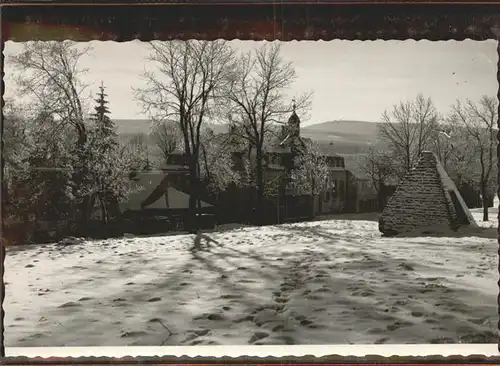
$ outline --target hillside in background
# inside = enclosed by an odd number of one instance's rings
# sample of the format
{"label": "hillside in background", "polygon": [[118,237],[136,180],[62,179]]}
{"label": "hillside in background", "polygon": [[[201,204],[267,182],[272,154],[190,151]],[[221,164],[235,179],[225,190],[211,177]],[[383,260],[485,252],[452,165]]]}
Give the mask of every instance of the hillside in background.
{"label": "hillside in background", "polygon": [[[331,121],[307,126],[305,126],[301,130],[301,134],[305,137],[310,138],[324,146],[330,145],[333,151],[339,154],[358,154],[364,151],[368,147],[376,142],[378,123],[358,121]],[[150,120],[115,120],[119,134],[126,135],[141,133],[148,133],[150,130]],[[228,126],[224,124],[214,124],[212,127],[215,133],[222,133],[228,131]]]}
{"label": "hillside in background", "polygon": [[[379,123],[373,122],[341,120],[343,121],[331,121],[302,127],[301,132],[302,136],[317,142],[321,147],[323,151],[328,151],[335,153],[344,157],[346,168],[359,177],[365,176],[360,167],[361,159],[360,155],[370,146],[377,142],[377,130]],[[140,134],[148,134],[152,123],[148,120],[139,120],[127,119],[125,120],[114,120],[118,128],[118,132],[121,136]],[[216,134],[223,133],[228,131],[228,125],[224,124],[213,124],[211,127]],[[150,152],[155,156],[160,157],[161,153],[151,140],[147,143],[150,145]]]}
{"label": "hillside in background", "polygon": [[117,127],[119,135],[126,135],[142,133],[149,133],[151,124],[151,121],[146,119],[115,119],[113,120]]}

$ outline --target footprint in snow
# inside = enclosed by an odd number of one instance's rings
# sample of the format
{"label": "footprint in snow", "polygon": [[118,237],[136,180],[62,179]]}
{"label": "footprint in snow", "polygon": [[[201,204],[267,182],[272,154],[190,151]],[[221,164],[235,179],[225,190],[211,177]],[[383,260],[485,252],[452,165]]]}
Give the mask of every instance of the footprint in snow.
{"label": "footprint in snow", "polygon": [[384,337],[379,339],[378,339],[373,343],[376,344],[383,344],[387,342],[387,341],[391,339],[388,337]]}
{"label": "footprint in snow", "polygon": [[92,300],[94,298],[90,297],[83,297],[77,300],[79,301],[79,302]]}
{"label": "footprint in snow", "polygon": [[197,336],[204,336],[210,333],[210,329],[201,329],[197,330],[193,330],[189,331],[192,332]]}
{"label": "footprint in snow", "polygon": [[252,283],[256,283],[256,281],[251,279],[240,279],[242,280],[238,280],[237,283],[245,283],[249,284]]}
{"label": "footprint in snow", "polygon": [[265,338],[269,336],[270,335],[266,332],[255,332],[250,339],[248,343],[251,344]]}
{"label": "footprint in snow", "polygon": [[255,317],[253,315],[249,315],[235,320],[232,322],[236,324],[248,321],[252,322],[252,320],[253,322]]}
{"label": "footprint in snow", "polygon": [[331,289],[330,289],[326,287],[322,287],[318,289],[314,292],[319,293],[324,293],[331,292]]}
{"label": "footprint in snow", "polygon": [[140,331],[132,331],[128,332],[123,332],[120,336],[121,338],[138,337],[142,337],[148,334],[146,333],[148,332]]}
{"label": "footprint in snow", "polygon": [[281,332],[285,329],[284,325],[279,324],[279,325],[274,326],[271,330],[273,331],[271,332]]}
{"label": "footprint in snow", "polygon": [[65,303],[59,306],[59,308],[69,308],[82,306],[76,302],[68,302],[66,303]]}
{"label": "footprint in snow", "polygon": [[154,298],[150,298],[150,299],[146,301],[151,302],[157,302],[162,300],[162,298],[160,297],[152,297]]}

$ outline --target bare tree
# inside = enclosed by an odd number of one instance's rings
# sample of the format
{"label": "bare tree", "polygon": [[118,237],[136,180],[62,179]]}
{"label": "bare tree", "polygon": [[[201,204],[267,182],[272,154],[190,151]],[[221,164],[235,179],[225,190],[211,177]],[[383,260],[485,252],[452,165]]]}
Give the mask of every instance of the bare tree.
{"label": "bare tree", "polygon": [[154,71],[147,71],[142,75],[147,84],[145,88],[135,89],[136,97],[155,121],[174,120],[178,123],[182,136],[184,151],[187,157],[190,173],[190,198],[189,203],[191,223],[195,224],[196,215],[197,193],[199,189],[199,161],[201,141],[201,128],[206,119],[215,113],[220,102],[220,90],[225,89],[233,71],[234,51],[224,40],[212,41],[200,41],[190,40],[186,41],[150,42],[151,52],[149,58],[158,68]]}
{"label": "bare tree", "polygon": [[[230,123],[239,126],[233,130],[248,142],[250,156],[254,149],[255,159],[255,170],[258,204],[261,205],[265,194],[265,189],[263,169],[264,145],[274,123],[282,123],[293,110],[292,104],[285,99],[285,92],[296,80],[297,76],[292,64],[283,59],[280,52],[281,46],[277,43],[271,43],[264,46],[254,51],[241,55],[238,61],[235,76],[231,85],[227,92],[227,97],[230,102],[230,110],[229,115]],[[301,112],[303,117],[310,107],[312,93],[300,95],[295,102],[296,110]]]}
{"label": "bare tree", "polygon": [[462,126],[457,115],[453,112],[444,118],[443,122],[435,132],[432,142],[432,150],[435,152],[444,168],[453,180],[458,184],[473,182],[477,165],[475,159],[475,148],[470,142],[470,138],[466,129]]}
{"label": "bare tree", "polygon": [[387,152],[379,150],[375,147],[371,147],[361,160],[360,165],[361,170],[365,173],[377,195],[379,209],[381,209],[385,206],[384,188],[387,184],[389,179],[393,177],[395,173],[393,159],[391,155]]}
{"label": "bare tree", "polygon": [[233,168],[232,153],[232,146],[227,137],[222,135],[218,136],[209,128],[205,128],[202,135],[200,166],[201,176],[205,178],[211,190],[216,194],[222,192],[231,184],[240,185],[242,176]]}
{"label": "bare tree", "polygon": [[430,149],[434,152],[445,169],[448,170],[449,165],[452,164],[454,156],[454,150],[457,132],[453,130],[449,124],[447,127],[443,126],[436,129],[432,135],[430,145]]}
{"label": "bare tree", "polygon": [[175,151],[182,148],[182,139],[181,132],[178,125],[173,121],[163,121],[155,125],[154,124],[151,134],[152,139],[155,145],[160,149],[163,159],[166,164],[169,156]]}
{"label": "bare tree", "polygon": [[68,41],[60,42],[48,42],[34,41],[25,43],[21,52],[8,58],[8,61],[17,69],[14,77],[19,89],[19,94],[28,97],[35,114],[42,111],[53,116],[59,123],[55,125],[54,133],[56,137],[61,129],[71,128],[76,140],[72,151],[73,169],[72,185],[73,195],[80,204],[81,220],[86,221],[88,217],[88,197],[82,197],[81,188],[88,170],[86,158],[87,127],[85,121],[87,108],[85,101],[84,93],[87,86],[81,81],[81,77],[87,70],[80,68],[80,60],[91,49],[78,47],[75,42]]}
{"label": "bare tree", "polygon": [[392,112],[385,111],[382,116],[382,122],[379,128],[380,137],[389,144],[394,159],[397,163],[398,167],[397,172],[401,179],[411,167],[415,164],[421,153],[432,146],[432,140],[438,124],[439,117],[432,100],[419,94],[414,101],[401,102],[393,107]]}
{"label": "bare tree", "polygon": [[31,98],[32,107],[39,111],[48,111],[64,124],[68,124],[74,128],[78,135],[78,145],[84,145],[86,137],[86,131],[85,120],[86,108],[83,94],[88,86],[81,81],[81,77],[88,70],[79,68],[80,59],[90,51],[89,47],[78,49],[75,42],[70,41],[58,42],[52,41],[48,42],[34,41],[25,43],[22,51],[18,54],[10,56],[8,60],[17,70],[15,78],[20,93]]}
{"label": "bare tree", "polygon": [[497,130],[496,125],[498,117],[498,102],[495,98],[484,96],[477,102],[468,100],[464,103],[459,101],[452,107],[453,113],[457,120],[467,133],[469,144],[474,147],[475,156],[479,165],[479,173],[478,182],[483,204],[483,221],[488,221],[488,203],[493,194],[491,187],[491,178],[496,165],[496,136]]}
{"label": "bare tree", "polygon": [[16,104],[11,100],[6,100],[3,110],[4,120],[4,131],[2,138],[4,142],[2,154],[5,162],[4,175],[4,179],[9,182],[14,170],[20,169],[22,162],[26,157],[26,153],[28,149],[28,132],[29,128],[28,123],[29,119],[22,107],[22,106]]}
{"label": "bare tree", "polygon": [[144,133],[137,133],[122,137],[122,144],[125,148],[127,155],[131,157],[131,163],[130,167],[132,171],[139,172],[149,170],[150,166],[150,158],[148,142],[148,135]]}
{"label": "bare tree", "polygon": [[331,177],[331,171],[326,156],[322,153],[318,143],[310,142],[300,155],[295,158],[294,164],[294,168],[291,173],[290,180],[290,185],[300,194],[306,194],[311,196],[311,216],[314,217],[315,211],[314,204],[318,195],[335,188],[335,184]]}
{"label": "bare tree", "polygon": [[59,129],[59,135],[54,134],[55,125],[59,123],[49,114],[42,112],[34,116],[27,114],[23,115],[22,120],[22,138],[22,142],[10,157],[8,166],[11,174],[9,178],[12,208],[14,209],[13,216],[21,217],[25,224],[31,222],[36,225],[37,219],[61,220],[66,219],[70,211],[67,205],[71,203],[72,198],[70,180],[73,172],[71,151],[72,143],[59,136],[64,136],[66,131]]}

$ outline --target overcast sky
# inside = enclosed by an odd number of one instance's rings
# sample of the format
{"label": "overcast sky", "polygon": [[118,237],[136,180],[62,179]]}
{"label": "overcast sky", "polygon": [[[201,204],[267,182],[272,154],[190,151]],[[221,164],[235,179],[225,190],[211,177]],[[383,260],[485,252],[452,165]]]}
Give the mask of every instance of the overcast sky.
{"label": "overcast sky", "polygon": [[[419,93],[432,97],[438,109],[445,111],[458,98],[478,99],[483,93],[493,96],[497,93],[496,70],[497,58],[495,41],[446,41],[436,42],[407,40],[409,41],[334,41],[326,42],[296,41],[284,43],[282,49],[283,57],[294,64],[299,77],[290,95],[313,90],[314,94],[311,118],[307,124],[343,119],[347,120],[378,121],[382,112],[400,100],[412,99]],[[148,54],[147,45],[138,41],[122,43],[93,41],[91,55],[82,60],[82,67],[90,69],[84,80],[94,85],[96,91],[102,80],[106,86],[113,119],[145,119],[140,107],[133,99],[132,86],[141,86],[140,74],[144,69],[144,59]],[[234,47],[245,50],[260,46],[263,42],[231,41]],[[21,45],[8,41],[5,48],[5,55],[19,52]],[[6,97],[15,95],[14,85],[6,78]],[[11,67],[6,60],[5,69],[7,76]]]}

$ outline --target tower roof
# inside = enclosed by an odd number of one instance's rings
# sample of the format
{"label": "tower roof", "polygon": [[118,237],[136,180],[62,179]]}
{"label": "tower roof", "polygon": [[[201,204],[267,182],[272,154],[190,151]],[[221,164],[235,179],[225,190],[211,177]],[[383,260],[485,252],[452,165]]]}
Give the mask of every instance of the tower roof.
{"label": "tower roof", "polygon": [[291,124],[300,124],[300,119],[296,113],[297,112],[293,111],[291,116],[289,118],[288,123]]}
{"label": "tower roof", "polygon": [[297,114],[296,113],[296,104],[295,97],[292,101],[292,113],[288,120],[288,124],[300,124],[300,120]]}

